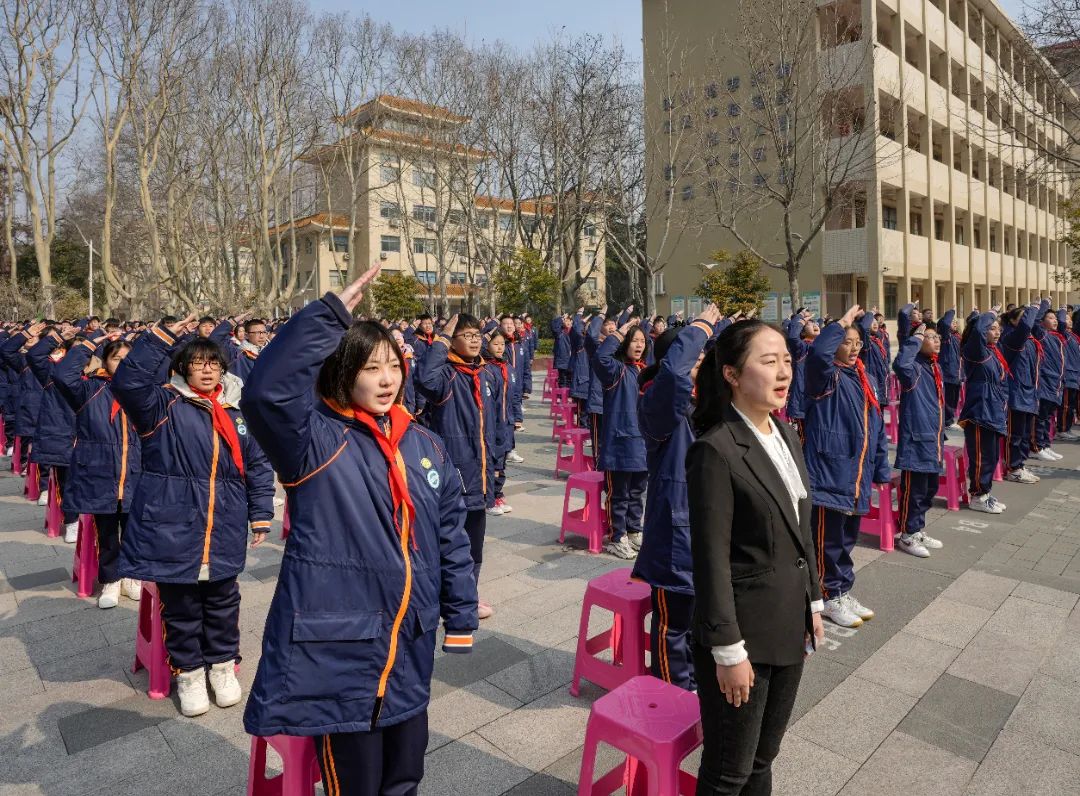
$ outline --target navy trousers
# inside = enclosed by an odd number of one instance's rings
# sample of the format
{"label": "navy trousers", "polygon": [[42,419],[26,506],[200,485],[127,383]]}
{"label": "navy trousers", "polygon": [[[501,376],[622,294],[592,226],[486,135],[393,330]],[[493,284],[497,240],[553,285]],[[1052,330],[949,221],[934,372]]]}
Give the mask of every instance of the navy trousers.
{"label": "navy trousers", "polygon": [[412,796],[418,792],[418,786],[424,775],[424,755],[428,742],[428,717],[426,710],[418,715],[398,724],[365,732],[342,733],[320,736],[315,740],[325,793],[329,796]]}
{"label": "navy trousers", "polygon": [[120,550],[121,538],[127,519],[127,513],[118,513],[111,514],[94,514],[94,522],[98,541],[99,561],[98,581],[103,584],[113,583],[119,580],[118,569],[118,559]]}
{"label": "navy trousers", "polygon": [[495,499],[503,497],[503,490],[506,479],[506,475],[505,471],[507,454],[505,453],[495,459],[494,466],[494,474],[493,495],[489,497],[488,504],[489,508],[494,506]]}
{"label": "navy trousers", "polygon": [[592,448],[592,453],[595,461],[599,461],[601,431],[603,419],[602,413],[590,413],[589,418],[589,428],[591,436]]}
{"label": "navy trousers", "polygon": [[1009,409],[1008,418],[1008,467],[1009,471],[1021,469],[1030,455],[1036,419],[1036,414],[1023,412]]}
{"label": "navy trousers", "polygon": [[557,387],[570,387],[572,382],[572,371],[569,369],[558,369],[558,378]]}
{"label": "navy trousers", "polygon": [[1051,447],[1050,428],[1054,413],[1059,410],[1059,405],[1051,401],[1044,399],[1039,399],[1039,411],[1035,429],[1035,441],[1032,449],[1036,452],[1045,448]]}
{"label": "navy trousers", "polygon": [[176,584],[158,583],[165,634],[165,646],[173,672],[185,672],[203,668],[213,664],[239,659],[239,626],[240,592],[237,581],[234,577],[218,581]]}
{"label": "navy trousers", "polygon": [[992,487],[993,477],[1000,455],[1000,442],[1002,435],[992,429],[972,423],[966,423],[964,427],[966,448],[969,462],[969,490],[971,495],[978,496],[989,493]]}
{"label": "navy trousers", "polygon": [[617,540],[627,533],[642,533],[644,504],[643,497],[647,484],[648,472],[607,471],[607,484],[609,492],[609,525],[613,540]]}
{"label": "navy trousers", "polygon": [[899,514],[898,528],[901,532],[911,534],[922,530],[925,526],[925,515],[938,491],[939,481],[939,474],[907,471],[902,471],[900,481],[898,498]]}
{"label": "navy trousers", "polygon": [[483,556],[483,548],[486,532],[486,509],[481,509],[467,511],[464,528],[470,543],[470,549],[473,562],[474,577],[478,585]]}
{"label": "navy trousers", "polygon": [[652,655],[650,668],[652,676],[690,691],[697,690],[692,653],[692,636],[690,631],[694,602],[694,596],[655,587],[651,588],[652,615],[650,634]]}
{"label": "navy trousers", "polygon": [[66,510],[63,506],[63,496],[66,491],[67,483],[70,473],[70,468],[66,467],[53,466],[52,468],[58,487],[58,496],[60,501],[64,524],[70,524],[78,521],[78,513],[73,512]]}
{"label": "navy trousers", "polygon": [[821,582],[824,600],[836,598],[850,591],[854,583],[855,573],[851,553],[857,541],[861,519],[860,515],[850,515],[820,506],[813,506],[811,519],[818,559],[818,572]]}
{"label": "navy trousers", "polygon": [[943,384],[945,403],[945,426],[955,424],[958,414],[957,410],[961,389],[961,384]]}
{"label": "navy trousers", "polygon": [[1077,399],[1080,394],[1080,390],[1068,387],[1064,389],[1062,405],[1058,414],[1057,429],[1058,433],[1070,431],[1075,421],[1077,405]]}

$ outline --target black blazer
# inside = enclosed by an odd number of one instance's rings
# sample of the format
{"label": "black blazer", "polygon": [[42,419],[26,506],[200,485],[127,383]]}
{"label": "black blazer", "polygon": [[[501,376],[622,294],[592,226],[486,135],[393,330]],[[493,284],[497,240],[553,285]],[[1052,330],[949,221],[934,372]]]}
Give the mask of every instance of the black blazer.
{"label": "black blazer", "polygon": [[[723,420],[693,443],[686,460],[695,596],[693,634],[698,643],[708,647],[733,644],[743,639],[751,662],[787,666],[803,659],[804,632],[812,629],[810,602],[821,598],[820,586],[813,563],[816,559],[810,525],[812,507],[809,497],[800,501],[797,520],[789,493],[767,453],[745,421],[729,405]],[[785,423],[776,423],[799,470],[809,495],[809,481],[801,448],[795,432]]]}

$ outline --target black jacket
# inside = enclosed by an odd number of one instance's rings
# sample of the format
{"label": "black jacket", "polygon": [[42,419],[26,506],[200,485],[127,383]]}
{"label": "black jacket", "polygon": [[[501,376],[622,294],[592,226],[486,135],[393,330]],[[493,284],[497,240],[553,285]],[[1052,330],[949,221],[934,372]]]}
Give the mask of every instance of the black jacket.
{"label": "black jacket", "polygon": [[[736,411],[729,406],[723,420],[693,443],[687,455],[687,475],[694,578],[696,600],[692,631],[697,642],[708,647],[734,644],[743,639],[752,663],[788,666],[800,662],[804,649],[804,633],[812,628],[810,603],[821,598],[820,585],[812,562],[817,561],[810,527],[811,499],[800,500],[798,520],[783,481],[762,445]],[[794,431],[784,423],[777,423],[809,492],[809,481],[801,449]]]}

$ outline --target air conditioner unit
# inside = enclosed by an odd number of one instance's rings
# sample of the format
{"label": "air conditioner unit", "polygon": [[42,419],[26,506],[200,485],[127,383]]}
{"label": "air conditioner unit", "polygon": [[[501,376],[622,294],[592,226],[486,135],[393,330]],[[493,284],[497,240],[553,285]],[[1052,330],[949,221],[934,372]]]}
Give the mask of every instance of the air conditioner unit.
{"label": "air conditioner unit", "polygon": [[388,259],[388,256],[386,252],[380,252],[379,258],[382,262]]}
{"label": "air conditioner unit", "polygon": [[344,262],[345,261],[346,262],[350,261],[350,254],[345,252],[342,256]]}
{"label": "air conditioner unit", "polygon": [[389,219],[389,227],[395,229],[400,228],[401,224],[400,220],[396,219]]}
{"label": "air conditioner unit", "polygon": [[428,231],[437,231],[437,225],[433,222],[425,222],[425,229]]}

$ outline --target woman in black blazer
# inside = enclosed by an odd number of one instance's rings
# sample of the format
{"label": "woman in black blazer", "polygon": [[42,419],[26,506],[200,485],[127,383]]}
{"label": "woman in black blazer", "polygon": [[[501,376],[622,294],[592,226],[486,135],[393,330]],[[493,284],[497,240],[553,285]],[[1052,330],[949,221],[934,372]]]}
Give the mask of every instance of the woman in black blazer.
{"label": "woman in black blazer", "polygon": [[697,794],[752,796],[771,793],[771,768],[792,711],[805,658],[823,637],[820,586],[814,574],[815,551],[809,525],[811,510],[809,482],[798,438],[788,425],[773,421],[770,413],[785,406],[792,370],[785,339],[774,327],[753,319],[731,325],[721,334],[699,369],[694,423],[699,436],[687,455],[688,500],[696,600],[693,624],[694,654],[705,737]]}

